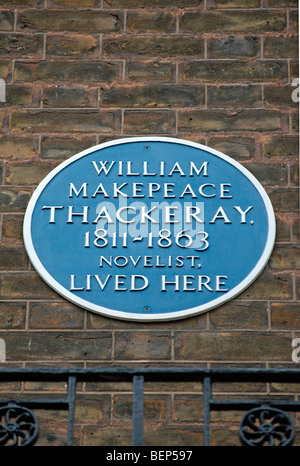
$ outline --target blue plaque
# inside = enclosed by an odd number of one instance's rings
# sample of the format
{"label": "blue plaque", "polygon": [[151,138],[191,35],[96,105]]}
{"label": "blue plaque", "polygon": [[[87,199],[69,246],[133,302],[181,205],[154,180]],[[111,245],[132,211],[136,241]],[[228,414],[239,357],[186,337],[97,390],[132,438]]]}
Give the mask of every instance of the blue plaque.
{"label": "blue plaque", "polygon": [[275,236],[275,219],[271,203],[264,189],[249,171],[230,157],[208,147],[178,139],[159,137],[138,137],[118,140],[93,147],[74,156],[60,164],[40,183],[29,202],[24,221],[24,241],[31,262],[43,279],[63,297],[81,307],[108,317],[140,321],[171,320],[195,315],[212,309],[234,298],[251,284],[265,267],[274,246]]}

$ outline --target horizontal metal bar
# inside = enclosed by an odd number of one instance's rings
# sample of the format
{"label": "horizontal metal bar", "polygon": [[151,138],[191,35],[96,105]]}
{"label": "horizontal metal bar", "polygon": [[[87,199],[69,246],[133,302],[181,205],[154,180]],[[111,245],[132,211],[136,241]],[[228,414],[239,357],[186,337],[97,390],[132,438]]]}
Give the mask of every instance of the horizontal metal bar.
{"label": "horizontal metal bar", "polygon": [[268,405],[289,411],[300,411],[300,402],[288,401],[278,401],[268,400],[267,402],[265,398],[263,401],[253,401],[247,400],[226,400],[222,401],[216,400],[210,400],[210,410],[238,410],[251,409],[256,407],[260,407],[265,404]]}
{"label": "horizontal metal bar", "polygon": [[194,367],[184,368],[161,367],[157,368],[113,368],[76,369],[66,368],[49,369],[41,368],[40,369],[8,368],[0,369],[0,381],[8,380],[12,381],[37,380],[67,381],[70,375],[76,377],[77,381],[84,381],[95,380],[110,381],[119,378],[130,381],[134,375],[140,375],[144,377],[145,381],[167,381],[178,380],[178,375],[187,380],[203,379],[206,375],[210,377],[212,381],[269,381],[300,382],[300,369],[267,369],[257,368],[246,369],[238,368],[234,369],[216,368],[210,368],[210,369]]}

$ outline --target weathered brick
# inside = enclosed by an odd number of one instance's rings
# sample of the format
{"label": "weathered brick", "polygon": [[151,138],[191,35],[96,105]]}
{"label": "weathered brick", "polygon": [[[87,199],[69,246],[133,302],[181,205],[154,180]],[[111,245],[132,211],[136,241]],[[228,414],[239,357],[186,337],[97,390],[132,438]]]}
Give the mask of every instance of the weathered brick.
{"label": "weathered brick", "polygon": [[219,61],[208,60],[204,61],[195,61],[188,63],[182,65],[182,78],[188,81],[201,80],[214,83],[217,82],[225,83],[248,82],[254,83],[263,82],[287,82],[288,75],[286,63],[281,61],[277,62],[269,61],[260,62],[244,61]]}
{"label": "weathered brick", "polygon": [[285,115],[277,111],[269,111],[262,109],[257,110],[244,110],[237,112],[229,112],[197,110],[182,112],[179,113],[179,120],[178,127],[180,131],[198,130],[207,131],[274,131],[282,129],[287,126]]}
{"label": "weathered brick", "polygon": [[298,212],[299,206],[299,202],[298,189],[289,188],[287,189],[277,189],[270,193],[271,202],[272,202],[274,209],[278,210],[282,212]]}
{"label": "weathered brick", "polygon": [[207,106],[213,108],[247,107],[262,107],[262,94],[260,86],[254,86],[250,85],[238,86],[223,85],[219,86],[207,86]]}
{"label": "weathered brick", "polygon": [[19,191],[3,187],[0,192],[0,207],[3,212],[22,212],[26,209],[29,199],[32,193],[23,189]]}
{"label": "weathered brick", "polygon": [[0,62],[0,78],[7,80],[10,76],[11,68],[11,64],[9,61],[5,61],[3,60],[1,61]]}
{"label": "weathered brick", "polygon": [[[276,237],[277,241],[286,242],[290,242],[293,235],[292,236],[291,230],[293,229],[295,221],[294,215],[289,213],[289,214],[282,213],[278,211],[277,210],[275,214],[276,218]],[[296,236],[298,237],[298,233]]]}
{"label": "weathered brick", "polygon": [[96,132],[109,133],[114,131],[119,128],[120,122],[120,116],[118,112],[113,112],[109,111],[103,112],[70,112],[48,111],[39,111],[37,112],[16,112],[12,115],[11,126],[11,131],[35,133],[44,132],[61,132],[65,133],[70,132]]}
{"label": "weathered brick", "polygon": [[290,165],[290,183],[292,187],[293,185],[297,187],[299,186],[299,163],[297,162],[295,163]]}
{"label": "weathered brick", "polygon": [[98,89],[96,88],[88,89],[72,87],[53,86],[51,87],[47,87],[43,89],[43,95],[42,99],[44,107],[98,107]]}
{"label": "weathered brick", "polygon": [[124,112],[124,132],[127,133],[135,134],[139,133],[144,134],[168,134],[172,133],[175,129],[175,117],[173,111],[160,111],[160,110],[149,112],[151,111],[131,111],[129,110]]}
{"label": "weathered brick", "polygon": [[290,25],[289,23],[290,28],[298,32],[299,30],[299,24],[298,11],[290,11]]}
{"label": "weathered brick", "polygon": [[294,111],[296,112],[292,112],[290,116],[291,122],[291,130],[297,132],[299,131],[299,111]]}
{"label": "weathered brick", "polygon": [[207,54],[208,58],[224,58],[247,57],[257,57],[260,53],[260,41],[258,37],[240,37],[228,36],[230,37],[218,38],[214,38],[208,39],[207,46]]}
{"label": "weathered brick", "polygon": [[173,405],[173,418],[175,422],[200,422],[204,420],[204,405],[203,401],[199,395],[175,395]]}
{"label": "weathered brick", "polygon": [[273,252],[269,262],[270,267],[277,270],[298,269],[300,268],[300,260],[299,247],[293,246],[285,246],[276,246]]}
{"label": "weathered brick", "polygon": [[26,259],[26,255],[23,247],[0,246],[0,270],[13,270],[22,269],[24,270],[27,263]]}
{"label": "weathered brick", "polygon": [[119,76],[121,67],[119,63],[110,63],[103,61],[95,61],[89,62],[72,60],[68,61],[52,61],[48,61],[34,62],[30,63],[26,62],[17,62],[15,66],[15,79],[18,81],[25,81],[32,82],[36,81],[49,82],[53,82],[57,84],[61,82],[91,83],[98,82],[111,82]]}
{"label": "weathered brick", "polygon": [[0,0],[0,4],[2,5],[6,4],[13,5],[22,5],[31,6],[42,7],[44,3],[44,0]]}
{"label": "weathered brick", "polygon": [[204,86],[189,86],[171,85],[157,86],[153,85],[151,86],[121,86],[115,87],[109,90],[102,89],[100,93],[100,106],[127,107],[194,107],[205,104],[205,91]]}
{"label": "weathered brick", "polygon": [[152,360],[150,359],[157,360],[170,359],[171,351],[171,338],[169,332],[149,332],[145,333],[139,332],[118,332],[115,336],[115,358],[119,360],[137,360],[141,359]]}
{"label": "weathered brick", "polygon": [[38,140],[33,137],[22,137],[4,136],[0,136],[0,157],[6,160],[11,158],[22,159],[29,159],[37,154],[38,144]]}
{"label": "weathered brick", "polygon": [[95,426],[91,427],[87,426],[83,426],[82,433],[82,446],[100,446],[98,445],[106,446],[127,446],[131,444],[132,438],[132,427],[120,427],[112,426],[114,427],[107,426],[103,429],[96,429],[95,431]]}
{"label": "weathered brick", "polygon": [[8,215],[3,215],[3,226],[2,230],[3,230],[2,234],[4,240],[12,240],[15,242],[13,243],[21,242],[23,238],[23,233],[22,229],[23,225],[23,216],[21,215],[12,216]]}
{"label": "weathered brick", "polygon": [[[180,445],[191,446],[199,446],[203,445],[203,436],[202,427],[192,425],[191,429],[186,426],[170,425],[166,425],[160,423],[156,425],[151,424],[150,426],[145,425],[144,432],[144,445],[147,446],[172,446],[176,448]],[[95,446],[99,445],[108,446],[126,446],[131,445],[132,437],[132,428],[125,426],[120,427],[116,426],[108,426],[104,429],[97,429],[95,432],[95,427],[84,426],[83,431],[83,437],[82,441],[84,446]]]}
{"label": "weathered brick", "polygon": [[66,354],[68,354],[68,360],[88,359],[97,360],[106,360],[110,358],[111,354],[111,334],[108,332],[98,332],[96,333],[90,332],[88,337],[81,332],[41,332],[35,331],[33,332],[19,333],[10,332],[6,339],[7,351],[7,360],[17,361],[26,359],[33,361],[43,360],[47,361],[65,360]]}
{"label": "weathered brick", "polygon": [[235,137],[231,137],[215,136],[209,139],[209,146],[237,160],[244,160],[249,159],[253,157],[255,153],[255,138]]}
{"label": "weathered brick", "polygon": [[264,88],[264,101],[266,106],[279,107],[285,107],[289,108],[294,107],[295,109],[298,105],[298,103],[293,101],[292,95],[294,88],[289,85],[283,85],[277,86],[273,85],[265,85]]}
{"label": "weathered brick", "polygon": [[131,80],[136,81],[152,81],[169,82],[175,80],[175,65],[172,63],[168,63],[150,60],[148,61],[129,62],[127,66],[128,70],[128,76]]}
{"label": "weathered brick", "polygon": [[32,88],[28,86],[10,85],[6,85],[6,101],[5,106],[28,106],[32,107],[35,106],[39,106],[39,96],[34,96],[33,92],[34,92]]}
{"label": "weathered brick", "polygon": [[212,428],[211,437],[211,446],[216,447],[233,446],[231,447],[237,446],[241,446],[241,442],[238,434],[237,427],[232,426],[231,422],[230,425],[225,427],[214,427]]}
{"label": "weathered brick", "polygon": [[83,328],[84,311],[68,303],[44,303],[35,303],[31,304],[29,314],[29,328],[34,329],[78,329]]}
{"label": "weathered brick", "polygon": [[0,12],[0,30],[3,31],[10,31],[13,29],[14,21],[14,15],[12,11],[6,11],[4,10]]}
{"label": "weathered brick", "polygon": [[297,0],[284,0],[284,4],[282,1],[283,0],[263,0],[264,7],[266,8],[270,7],[271,8],[285,8],[292,7],[296,8],[298,7],[298,3]]}
{"label": "weathered brick", "polygon": [[[67,446],[68,431],[66,423],[63,419],[64,412],[61,410],[61,417],[62,422],[53,421],[53,419],[41,420],[39,423],[39,431],[40,433],[36,442],[36,446],[48,447],[52,446],[57,447],[63,447]],[[74,445],[76,445],[76,438],[74,434]],[[36,414],[39,415],[40,411],[35,411]],[[51,415],[47,411],[47,416]],[[76,428],[74,432],[76,433]]]}
{"label": "weathered brick", "polygon": [[300,318],[299,305],[296,303],[272,303],[271,308],[271,324],[273,328],[292,330],[290,329],[299,330]]}
{"label": "weathered brick", "polygon": [[172,36],[144,35],[133,35],[135,36],[121,37],[110,39],[103,40],[103,54],[106,56],[122,57],[135,56],[171,57],[178,56],[204,56],[204,44],[202,38],[176,35]]}
{"label": "weathered brick", "polygon": [[287,185],[288,177],[288,169],[286,165],[277,163],[278,164],[255,163],[251,162],[249,163],[245,162],[244,166],[259,180],[261,184],[269,186],[278,186],[283,185],[283,186]]}
{"label": "weathered brick", "polygon": [[260,6],[260,0],[212,0],[208,0],[208,8],[238,8],[259,8]]}
{"label": "weathered brick", "polygon": [[[145,421],[160,421],[166,418],[168,405],[170,402],[166,396],[162,397],[162,396],[149,395],[145,395],[144,400],[144,417]],[[113,397],[113,410],[112,414],[114,419],[124,421],[131,421],[132,419],[133,403],[132,396],[121,395],[117,395]]]}
{"label": "weathered brick", "polygon": [[281,35],[277,37],[275,36],[270,37],[266,37],[264,41],[264,55],[267,57],[294,57],[292,56],[298,57],[298,36],[285,36]]}
{"label": "weathered brick", "polygon": [[1,185],[4,184],[4,163],[1,163],[0,161],[0,183]]}
{"label": "weathered brick", "polygon": [[286,26],[286,22],[285,13],[280,11],[276,12],[264,11],[259,11],[234,11],[226,12],[222,11],[206,12],[185,12],[182,17],[180,26],[183,32],[244,32],[248,33],[265,32],[280,32],[284,30]]}
{"label": "weathered brick", "polygon": [[[294,79],[298,79],[299,77],[299,62],[293,59],[290,63],[290,79],[292,83],[293,83]],[[294,89],[298,87],[297,85],[299,81],[297,82],[295,83],[291,85],[294,86]],[[299,101],[299,91],[295,93],[296,94]]]}
{"label": "weathered brick", "polygon": [[25,327],[26,309],[26,303],[18,303],[2,302],[0,305],[0,323],[1,329],[21,329]]}
{"label": "weathered brick", "polygon": [[297,136],[273,136],[266,139],[263,145],[263,156],[266,158],[271,158],[273,157],[285,159],[288,158],[293,158],[298,159],[299,149],[299,140]]}
{"label": "weathered brick", "polygon": [[275,299],[273,300],[287,299],[291,298],[292,294],[292,278],[290,274],[286,273],[272,273],[267,267],[246,290],[239,295],[240,300],[247,299],[253,300],[258,299]]}
{"label": "weathered brick", "polygon": [[179,8],[190,7],[196,7],[201,4],[201,0],[105,0],[106,5],[113,8],[132,8],[139,7],[137,8],[169,7],[175,7]]}
{"label": "weathered brick", "polygon": [[175,357],[179,360],[213,360],[224,361],[228,360],[245,361],[263,360],[268,361],[277,360],[290,361],[291,347],[290,335],[271,334],[267,332],[253,333],[255,332],[221,333],[216,334],[215,332],[203,333],[194,332],[182,333],[178,332],[175,336]]}
{"label": "weathered brick", "polygon": [[82,399],[79,398],[75,406],[75,423],[79,422],[81,423],[84,418],[85,423],[92,424],[98,424],[100,421],[102,426],[109,423],[110,416],[111,410],[111,397],[109,394],[95,395],[94,394],[90,396],[86,396]]}
{"label": "weathered brick", "polygon": [[151,425],[145,428],[145,445],[150,446],[152,445],[163,446],[167,445],[176,448],[180,445],[191,446],[199,446],[203,445],[203,428],[198,424],[192,424],[189,426],[183,425],[174,424],[176,425],[162,425],[155,430]]}
{"label": "weathered brick", "polygon": [[16,274],[10,273],[6,273],[1,277],[0,286],[0,294],[1,298],[18,299],[49,299],[57,297],[56,293],[53,292],[45,283],[41,278],[34,273],[20,273]]}
{"label": "weathered brick", "polygon": [[242,329],[246,330],[249,329],[255,329],[260,330],[268,328],[268,324],[267,305],[262,302],[250,301],[252,302],[234,302],[227,304],[221,306],[209,314],[210,329],[221,329],[226,330]]}
{"label": "weathered brick", "polygon": [[69,35],[52,35],[47,38],[46,49],[46,55],[65,56],[79,56],[81,55],[86,56],[95,54],[95,52],[99,53],[99,39],[96,38],[90,35],[76,34]]}
{"label": "weathered brick", "polygon": [[70,6],[89,7],[97,6],[98,2],[98,0],[51,0],[51,5],[58,6]]}
{"label": "weathered brick", "polygon": [[45,163],[37,162],[28,162],[26,163],[15,163],[10,165],[6,178],[6,183],[13,185],[36,185],[41,182],[44,177],[55,167]]}
{"label": "weathered brick", "polygon": [[139,10],[138,12],[134,11],[128,12],[127,19],[127,27],[128,31],[133,32],[156,32],[171,33],[176,31],[176,26],[175,17],[174,13],[170,12],[166,13],[167,12],[147,11]]}
{"label": "weathered brick", "polygon": [[292,225],[292,234],[291,236],[294,242],[297,242],[300,236],[300,219],[297,217],[294,221]]}
{"label": "weathered brick", "polygon": [[43,38],[41,34],[0,34],[0,55],[5,56],[23,56],[21,55],[41,57],[42,53]]}
{"label": "weathered brick", "polygon": [[26,10],[19,13],[18,18],[18,29],[21,30],[49,31],[56,32],[61,31],[97,33],[118,32],[121,27],[121,18],[116,11],[113,14],[104,12],[84,10],[45,10]]}
{"label": "weathered brick", "polygon": [[4,184],[4,163],[1,163],[0,161],[0,184]]}
{"label": "weathered brick", "polygon": [[95,137],[77,137],[79,136],[60,138],[62,137],[55,137],[47,136],[42,138],[41,145],[41,157],[46,159],[50,158],[57,159],[65,159],[70,157],[92,146],[96,145],[96,141]]}

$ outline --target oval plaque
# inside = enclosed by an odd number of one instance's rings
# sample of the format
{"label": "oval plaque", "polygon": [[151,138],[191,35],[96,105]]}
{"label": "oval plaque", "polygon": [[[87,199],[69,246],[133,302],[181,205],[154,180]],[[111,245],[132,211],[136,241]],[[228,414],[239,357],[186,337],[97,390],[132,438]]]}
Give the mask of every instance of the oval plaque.
{"label": "oval plaque", "polygon": [[275,238],[275,219],[271,203],[264,189],[249,171],[228,156],[205,146],[177,139],[158,137],[143,137],[116,140],[93,147],[76,155],[59,165],[40,183],[29,202],[24,221],[24,241],[30,260],[39,274],[51,287],[68,300],[83,308],[114,318],[142,321],[171,320],[190,316],[210,310],[235,297],[253,282],[265,266],[273,249]]}

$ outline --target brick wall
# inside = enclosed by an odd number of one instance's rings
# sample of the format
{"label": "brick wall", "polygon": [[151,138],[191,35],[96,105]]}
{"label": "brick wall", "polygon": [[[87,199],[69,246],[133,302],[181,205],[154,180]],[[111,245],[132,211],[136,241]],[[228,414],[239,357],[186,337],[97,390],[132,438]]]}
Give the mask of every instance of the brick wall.
{"label": "brick wall", "polygon": [[[6,367],[76,366],[85,367],[108,365],[176,365],[260,367],[300,367],[291,360],[292,339],[300,335],[299,282],[298,153],[298,104],[292,100],[293,81],[298,75],[297,2],[291,0],[11,0],[0,0],[0,76],[6,81],[7,103],[0,103],[1,136],[0,141],[0,337],[6,341]],[[22,219],[29,199],[35,187],[51,169],[67,158],[88,147],[117,137],[159,135],[176,137],[202,143],[226,153],[247,167],[259,180],[268,192],[275,210],[278,230],[275,249],[267,266],[255,283],[231,302],[205,314],[176,322],[143,324],[109,319],[78,308],[62,299],[39,278],[28,261],[22,241]],[[201,445],[203,441],[203,413],[196,396],[202,386],[191,383],[170,387],[152,384],[146,386],[146,443],[154,445]],[[128,385],[120,387],[86,386],[79,388],[89,396],[79,403],[76,413],[76,444],[113,445],[130,443],[130,419],[131,401]],[[224,413],[214,417],[213,444],[223,445],[235,444],[240,413]],[[39,440],[40,445],[62,444],[67,419],[48,412],[41,415],[44,431]],[[6,397],[24,391],[30,396],[40,390],[60,392],[61,385],[32,384],[0,387]],[[291,388],[275,385],[256,384],[251,390],[255,395],[296,396]],[[245,386],[229,385],[223,395],[250,390]]]}

